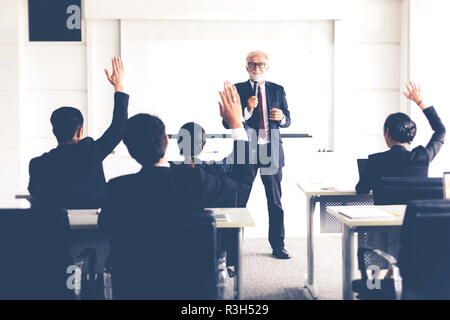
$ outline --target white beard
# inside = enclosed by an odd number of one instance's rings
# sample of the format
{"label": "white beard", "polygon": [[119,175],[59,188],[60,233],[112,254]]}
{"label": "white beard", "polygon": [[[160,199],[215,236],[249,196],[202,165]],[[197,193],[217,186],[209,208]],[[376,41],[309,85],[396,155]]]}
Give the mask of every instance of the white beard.
{"label": "white beard", "polygon": [[264,81],[264,76],[261,74],[250,74],[250,77],[253,82],[258,82],[258,83],[262,81],[263,79]]}

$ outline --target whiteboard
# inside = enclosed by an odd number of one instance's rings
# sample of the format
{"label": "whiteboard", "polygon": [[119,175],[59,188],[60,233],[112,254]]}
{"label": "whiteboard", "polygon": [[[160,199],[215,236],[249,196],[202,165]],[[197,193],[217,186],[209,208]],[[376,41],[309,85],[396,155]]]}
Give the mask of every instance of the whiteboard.
{"label": "whiteboard", "polygon": [[218,108],[218,90],[223,88],[223,81],[228,80],[234,83],[249,80],[245,67],[245,59],[248,52],[257,49],[265,50],[269,55],[270,68],[266,80],[281,84],[285,89],[292,120],[291,126],[280,133],[311,133],[318,143],[328,144],[331,130],[332,117],[333,26],[331,21],[190,21],[122,20],[121,25],[121,55],[125,65],[127,89],[130,93],[130,115],[142,112],[158,115],[164,122],[168,133],[177,133],[180,126],[186,122],[195,121],[204,127],[207,133],[227,133],[221,123]]}

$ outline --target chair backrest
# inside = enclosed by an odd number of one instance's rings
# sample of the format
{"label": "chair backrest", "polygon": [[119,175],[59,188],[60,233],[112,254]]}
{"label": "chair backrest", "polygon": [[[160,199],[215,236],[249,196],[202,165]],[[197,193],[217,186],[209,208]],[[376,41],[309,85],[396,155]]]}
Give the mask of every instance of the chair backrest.
{"label": "chair backrest", "polygon": [[361,181],[361,178],[365,171],[367,167],[368,159],[357,159],[357,163],[359,178]]}
{"label": "chair backrest", "polygon": [[37,205],[38,206],[49,207],[47,206],[73,209],[88,209],[99,208],[101,207],[106,194],[106,187],[103,185],[84,185],[62,184],[43,184],[37,186],[37,193],[35,202],[33,202],[33,206]]}
{"label": "chair backrest", "polygon": [[200,214],[136,219],[141,221],[124,222],[118,229],[111,232],[112,275],[113,295],[114,299],[215,299],[217,295],[216,227],[214,218],[210,213],[205,211]]}
{"label": "chair backrest", "polygon": [[72,262],[70,254],[70,229],[66,211],[62,210],[48,210],[42,211],[34,209],[0,209],[0,299],[65,299],[73,297],[67,287],[66,282],[70,275],[66,273],[68,267]]}
{"label": "chair backrest", "polygon": [[383,177],[374,189],[373,194],[375,206],[376,205],[405,204],[412,200],[443,199],[443,186],[441,178],[413,177]]}
{"label": "chair backrest", "polygon": [[404,284],[403,295],[404,298],[420,299],[450,299],[450,200],[423,200],[421,201],[413,201],[408,204],[403,225],[401,239],[401,246],[399,258],[399,265]]}

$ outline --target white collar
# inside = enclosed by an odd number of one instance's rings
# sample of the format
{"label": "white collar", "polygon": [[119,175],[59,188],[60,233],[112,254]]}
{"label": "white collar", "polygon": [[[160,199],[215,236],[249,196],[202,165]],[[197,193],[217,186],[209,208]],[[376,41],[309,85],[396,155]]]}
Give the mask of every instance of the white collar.
{"label": "white collar", "polygon": [[[252,89],[254,88],[254,82],[253,81],[249,79]],[[260,87],[265,88],[265,85],[266,81],[263,82],[263,83],[259,85]]]}

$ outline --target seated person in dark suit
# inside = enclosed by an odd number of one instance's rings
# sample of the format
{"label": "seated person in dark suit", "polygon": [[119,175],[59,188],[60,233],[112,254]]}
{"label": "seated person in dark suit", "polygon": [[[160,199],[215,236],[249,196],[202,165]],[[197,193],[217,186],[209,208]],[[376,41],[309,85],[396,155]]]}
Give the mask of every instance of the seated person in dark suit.
{"label": "seated person in dark suit", "polygon": [[[178,133],[177,141],[180,153],[185,158],[182,164],[170,162],[171,167],[177,165],[184,165],[197,168],[201,168],[207,172],[220,175],[228,173],[233,170],[240,170],[234,167],[240,164],[231,164],[230,158],[234,158],[232,153],[226,158],[219,161],[203,161],[198,158],[203,151],[206,143],[206,133],[202,126],[194,122],[188,122],[181,127]],[[227,252],[227,265],[234,265],[235,261],[233,259],[235,251],[233,239],[234,235],[233,231],[225,229],[218,230],[219,238],[219,254],[224,256],[224,252]],[[235,192],[227,196],[226,194],[221,200],[213,199],[207,202],[207,207],[216,208],[239,207],[246,207],[245,203],[238,203],[238,194]]]}
{"label": "seated person in dark suit", "polygon": [[41,184],[83,184],[106,185],[102,162],[121,141],[128,114],[128,102],[129,96],[123,92],[123,84],[124,72],[122,62],[118,57],[113,57],[112,62],[113,72],[111,76],[107,70],[105,70],[108,79],[115,88],[113,118],[110,126],[97,141],[89,137],[83,138],[83,116],[79,110],[71,107],[61,107],[53,112],[50,120],[58,143],[57,147],[42,155],[31,160],[29,164],[29,172],[30,176],[28,190],[34,197],[37,193],[37,186]]}
{"label": "seated person in dark suit", "polygon": [[[178,133],[177,141],[180,153],[185,158],[182,163],[176,162],[170,162],[170,166],[181,165],[191,166],[192,168],[197,167],[201,168],[210,173],[219,174],[229,173],[233,168],[233,154],[231,154],[226,158],[219,161],[203,161],[198,158],[202,152],[206,143],[206,134],[204,129],[199,124],[192,122],[188,122],[181,127]],[[215,201],[211,201],[206,205],[209,207],[237,207],[237,193],[228,195],[224,195],[223,200],[219,202]]]}
{"label": "seated person in dark suit", "polygon": [[406,114],[402,113],[391,114],[386,120],[384,126],[384,135],[386,143],[391,150],[370,155],[368,161],[366,168],[362,174],[356,188],[357,194],[364,194],[374,189],[382,177],[427,177],[429,164],[437,154],[444,143],[445,133],[445,128],[433,106],[427,107],[421,99],[420,87],[410,81],[410,85],[406,85],[407,92],[403,92],[404,95],[415,103],[422,109],[430,124],[434,132],[430,140],[426,146],[419,146],[410,151],[406,149],[416,135],[416,125]]}
{"label": "seated person in dark suit", "polygon": [[195,167],[199,166],[214,173],[226,173],[232,170],[232,166],[224,159],[216,162],[214,161],[203,161],[198,158],[202,152],[206,143],[206,133],[202,126],[194,122],[188,122],[181,127],[178,133],[177,141],[180,153],[185,158],[183,163],[192,166],[190,167]]}
{"label": "seated person in dark suit", "polygon": [[[131,223],[130,228],[139,223],[145,223],[146,220],[159,215],[184,215],[193,212],[197,213],[211,201],[221,201],[224,196],[249,188],[253,178],[253,168],[244,160],[244,164],[237,166],[232,172],[220,175],[209,172],[200,167],[193,167],[181,165],[171,167],[165,157],[168,140],[164,124],[159,118],[148,114],[138,114],[127,121],[124,137],[124,142],[131,156],[142,165],[142,170],[135,174],[127,175],[112,179],[108,182],[106,197],[99,219],[99,226],[111,234],[111,247],[113,251],[115,235],[123,236],[127,229],[126,224]],[[241,110],[239,98],[235,87],[227,83],[225,87],[225,92],[221,92],[221,97],[223,102],[220,106],[222,117],[231,125],[234,142],[234,150],[242,149],[242,144],[248,150],[247,135],[241,121]]]}

